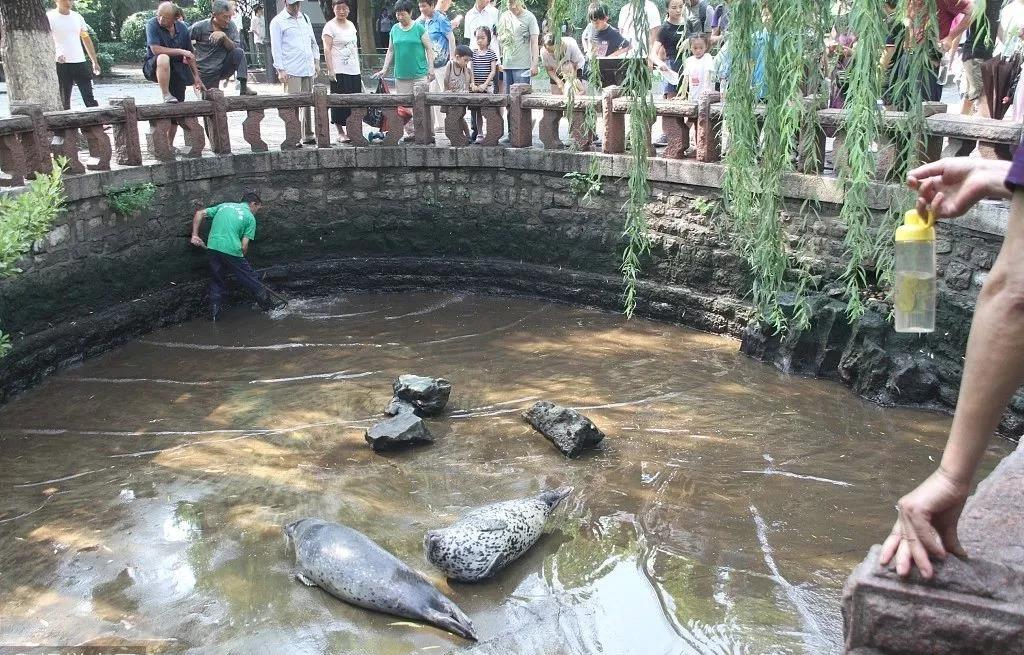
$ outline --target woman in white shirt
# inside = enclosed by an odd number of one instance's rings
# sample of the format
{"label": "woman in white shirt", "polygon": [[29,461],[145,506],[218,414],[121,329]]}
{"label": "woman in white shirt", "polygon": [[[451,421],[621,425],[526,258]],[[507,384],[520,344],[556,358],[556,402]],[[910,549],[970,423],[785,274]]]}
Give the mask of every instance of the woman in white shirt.
{"label": "woman in white shirt", "polygon": [[[327,22],[323,28],[322,37],[326,63],[331,80],[330,89],[332,94],[347,94],[363,92],[361,79],[356,26],[347,19],[350,11],[349,0],[333,0],[334,19]],[[331,108],[331,120],[336,126],[340,143],[351,142],[345,131],[345,126],[351,112],[349,108]]]}

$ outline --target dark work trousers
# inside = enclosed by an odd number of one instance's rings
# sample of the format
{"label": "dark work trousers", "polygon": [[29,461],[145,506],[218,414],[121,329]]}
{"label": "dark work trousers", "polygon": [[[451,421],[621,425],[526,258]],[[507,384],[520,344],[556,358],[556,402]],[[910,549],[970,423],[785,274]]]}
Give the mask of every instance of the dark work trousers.
{"label": "dark work trousers", "polygon": [[236,46],[235,48],[228,52],[219,71],[203,71],[200,64],[200,73],[203,84],[208,88],[218,88],[220,82],[229,78],[233,75],[238,79],[247,79],[247,63],[244,49]]}
{"label": "dark work trousers", "polygon": [[94,107],[99,105],[94,96],[92,82],[92,67],[88,61],[76,63],[56,63],[56,68],[62,105],[65,110],[70,109],[70,102],[73,85],[77,85],[83,101],[86,107]]}
{"label": "dark work trousers", "polygon": [[237,257],[214,250],[207,250],[211,279],[209,290],[209,297],[211,306],[220,306],[227,292],[226,278],[229,273],[234,275],[237,281],[253,294],[261,305],[268,304],[267,292],[259,280],[258,274],[244,257]]}

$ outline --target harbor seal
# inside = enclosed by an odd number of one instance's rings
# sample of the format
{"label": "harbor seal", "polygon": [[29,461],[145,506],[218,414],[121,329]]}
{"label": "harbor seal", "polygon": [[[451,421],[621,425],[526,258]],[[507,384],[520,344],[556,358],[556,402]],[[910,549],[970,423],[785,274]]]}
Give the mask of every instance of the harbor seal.
{"label": "harbor seal", "polygon": [[520,556],[536,542],[542,533],[546,520],[557,505],[572,491],[572,487],[564,487],[546,491],[534,497],[495,503],[470,511],[449,527],[427,532],[423,542],[427,559],[452,579],[463,582],[475,582],[489,577]]}
{"label": "harbor seal", "polygon": [[319,587],[333,596],[354,605],[406,618],[421,620],[468,639],[477,640],[473,624],[456,604],[441,593],[424,578],[363,534],[346,526],[313,518],[305,518],[286,525],[284,530],[295,553],[297,578],[307,585]]}

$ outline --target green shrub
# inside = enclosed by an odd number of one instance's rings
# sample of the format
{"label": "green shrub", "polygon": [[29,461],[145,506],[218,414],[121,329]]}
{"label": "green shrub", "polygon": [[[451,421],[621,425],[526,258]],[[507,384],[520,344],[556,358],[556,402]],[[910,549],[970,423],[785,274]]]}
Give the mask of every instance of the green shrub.
{"label": "green shrub", "polygon": [[185,17],[185,21],[189,26],[196,22],[210,17],[212,13],[212,0],[196,0],[192,6],[184,9]]}
{"label": "green shrub", "polygon": [[126,186],[115,190],[111,189],[106,192],[108,203],[113,211],[122,216],[127,217],[150,204],[155,194],[156,187],[151,183],[139,183]]}
{"label": "green shrub", "polygon": [[126,18],[121,28],[120,36],[123,43],[134,48],[141,48],[146,46],[146,22],[157,14],[154,10],[149,10],[132,14]]}
{"label": "green shrub", "polygon": [[[0,278],[10,277],[22,271],[15,266],[19,259],[29,251],[33,243],[48,233],[56,216],[63,210],[66,199],[61,178],[67,161],[60,157],[54,164],[51,174],[40,174],[30,183],[25,191],[0,197]],[[0,357],[5,356],[11,347],[10,337],[0,332]]]}
{"label": "green shrub", "polygon": [[101,75],[108,75],[111,71],[115,59],[108,53],[100,51],[97,54],[97,58],[101,71]]}
{"label": "green shrub", "polygon": [[145,58],[146,50],[145,46],[139,47],[134,46],[121,42],[106,42],[98,44],[98,53],[105,53],[109,55],[114,63],[121,63],[130,64],[141,63]]}

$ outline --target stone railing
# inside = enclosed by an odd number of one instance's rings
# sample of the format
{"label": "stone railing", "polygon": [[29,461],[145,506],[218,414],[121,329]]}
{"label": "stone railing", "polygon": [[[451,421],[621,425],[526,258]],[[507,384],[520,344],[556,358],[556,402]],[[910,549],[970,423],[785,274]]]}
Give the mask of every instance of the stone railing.
{"label": "stone railing", "polygon": [[[560,120],[568,116],[570,144],[577,150],[590,151],[597,139],[586,127],[586,112],[596,111],[602,131],[601,152],[608,154],[624,153],[630,102],[617,86],[604,89],[602,96],[578,96],[567,109],[565,97],[533,94],[530,85],[513,85],[510,95],[430,93],[425,84],[417,86],[412,94],[329,94],[326,85],[316,85],[312,93],[248,97],[226,97],[217,89],[207,91],[207,99],[173,104],[136,105],[133,98],[114,99],[109,107],[43,113],[36,105],[12,103],[11,118],[0,120],[0,186],[19,186],[35,172],[49,170],[51,154],[67,158],[69,175],[110,169],[111,165],[138,166],[146,159],[167,162],[179,157],[202,157],[207,150],[218,156],[245,146],[232,140],[227,114],[246,112],[240,135],[251,152],[271,150],[261,127],[266,110],[275,110],[284,124],[284,139],[276,146],[282,150],[300,148],[299,111],[311,107],[317,148],[331,148],[330,108],[351,108],[347,129],[354,146],[373,147],[363,135],[362,120],[370,109],[382,110],[387,126],[381,146],[398,145],[404,131],[398,108],[412,108],[416,145],[435,144],[431,106],[444,112],[444,131],[451,147],[469,146],[462,127],[468,109],[480,109],[485,122],[483,145],[497,147],[502,134],[508,134],[507,148],[525,148],[534,146],[533,126],[539,114],[539,145],[548,150],[566,149],[559,132]],[[654,104],[669,145],[653,155],[665,159],[682,159],[692,154],[696,161],[712,163],[721,160],[723,108],[718,94],[707,94],[700,102],[658,101]],[[992,155],[1006,155],[1020,140],[1021,126],[1000,121],[946,114],[944,104],[926,104],[928,134],[922,142],[922,159],[928,162],[944,155],[965,154],[978,142]],[[819,110],[821,130],[800,137],[815,140],[815,155],[797,163],[801,173],[823,174],[826,136],[833,136],[838,147],[846,137],[839,110]],[[885,112],[883,136],[879,138],[877,180],[888,180],[896,150],[897,124],[905,115],[899,112]],[[186,148],[176,152],[166,135],[172,122],[182,128]],[[139,123],[147,123],[145,154],[140,137]],[[82,162],[80,132],[87,144],[88,162]],[[844,163],[836,160],[834,168],[841,169]],[[691,128],[696,139],[691,150]]]}

